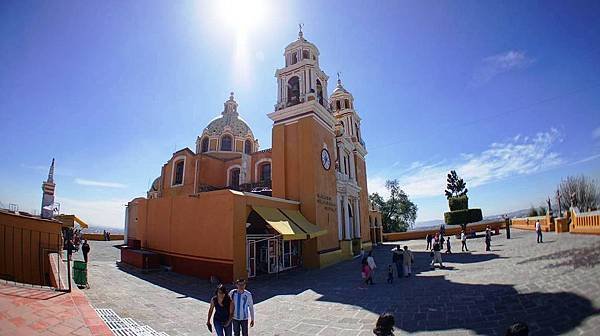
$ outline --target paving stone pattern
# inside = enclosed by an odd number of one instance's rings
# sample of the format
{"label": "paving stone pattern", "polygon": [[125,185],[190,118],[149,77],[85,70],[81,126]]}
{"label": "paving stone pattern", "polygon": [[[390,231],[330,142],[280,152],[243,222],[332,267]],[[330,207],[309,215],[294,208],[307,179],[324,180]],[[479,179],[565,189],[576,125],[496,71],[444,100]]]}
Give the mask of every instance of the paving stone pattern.
{"label": "paving stone pattern", "polygon": [[[492,252],[484,252],[483,237],[468,240],[470,253],[460,253],[460,241],[452,238],[454,254],[443,256],[445,269],[429,270],[430,258],[423,241],[400,242],[415,251],[416,263],[411,278],[394,279],[394,284],[386,284],[387,266],[391,261],[390,244],[379,247],[373,252],[378,266],[374,285],[366,287],[361,284],[359,260],[343,262],[322,270],[297,270],[274,277],[264,277],[251,281],[248,289],[253,292],[256,303],[256,324],[250,335],[372,335],[372,329],[379,314],[388,311],[396,315],[396,335],[503,335],[507,327],[515,321],[525,321],[530,327],[532,335],[600,335],[600,236],[546,233],[543,244],[536,244],[534,232],[513,230],[511,240],[505,239],[504,233],[492,239]],[[84,291],[95,308],[113,309],[117,314],[171,335],[209,335],[205,325],[209,299],[213,294],[215,287],[206,281],[165,271],[146,273],[118,264],[119,250],[112,246],[121,242],[91,242],[89,277],[91,288]]]}

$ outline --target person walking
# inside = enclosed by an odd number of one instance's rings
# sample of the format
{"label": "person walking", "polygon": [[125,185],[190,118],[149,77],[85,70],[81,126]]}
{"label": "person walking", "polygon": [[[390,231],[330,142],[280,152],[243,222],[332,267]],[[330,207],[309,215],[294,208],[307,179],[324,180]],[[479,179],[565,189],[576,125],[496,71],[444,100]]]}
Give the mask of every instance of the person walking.
{"label": "person walking", "polygon": [[432,237],[431,234],[427,234],[426,236],[426,240],[427,244],[426,250],[430,250],[431,248],[432,241]]}
{"label": "person walking", "polygon": [[431,264],[432,270],[435,266],[435,262],[439,263],[441,269],[442,267],[443,269],[443,265],[440,251],[440,249],[441,251],[439,242],[435,242],[433,245],[433,253],[434,255]]}
{"label": "person walking", "polygon": [[535,225],[535,229],[537,236],[537,243],[543,243],[542,231],[540,221],[538,220],[537,219]]}
{"label": "person walking", "polygon": [[82,246],[82,252],[83,254],[84,260],[87,264],[88,260],[88,255],[90,251],[90,247],[87,241],[88,240],[84,240]]}
{"label": "person walking", "polygon": [[462,229],[461,234],[461,249],[464,253],[465,249],[467,251],[469,251],[467,247],[466,241],[467,239],[464,229],[463,231]]}
{"label": "person walking", "polygon": [[447,248],[445,253],[448,254],[452,254],[451,249],[450,237],[449,235],[446,241],[446,246]]}
{"label": "person walking", "polygon": [[408,246],[404,246],[403,257],[403,265],[405,277],[410,277],[412,272],[412,264],[414,261],[414,257],[412,253],[408,248]]}
{"label": "person walking", "polygon": [[366,285],[372,284],[371,271],[371,270],[367,262],[367,258],[366,257],[362,259],[361,266],[361,274],[365,284]]}
{"label": "person walking", "polygon": [[[220,284],[215,291],[215,296],[213,296],[210,302],[210,306],[206,325],[211,333],[213,325],[217,336],[232,336],[232,323],[231,325],[234,309],[234,304],[228,294],[227,289],[223,284]],[[214,311],[213,322],[211,325],[210,319]]]}
{"label": "person walking", "polygon": [[376,323],[375,329],[373,330],[373,334],[377,336],[394,336],[393,332],[395,323],[394,315],[390,313],[385,313],[380,315]]}
{"label": "person walking", "polygon": [[440,235],[440,240],[439,238],[440,245],[440,249],[443,250],[444,248],[444,244],[445,240],[443,236],[444,235]]}
{"label": "person walking", "polygon": [[487,227],[486,230],[485,235],[485,239],[486,251],[491,251],[491,231],[489,227]]}
{"label": "person walking", "polygon": [[392,257],[392,261],[395,265],[397,273],[397,277],[400,278],[402,277],[402,258],[403,252],[399,245],[397,245],[395,249],[392,251],[393,255]]}
{"label": "person walking", "polygon": [[371,284],[375,283],[373,281],[375,273],[376,265],[374,258],[372,255],[373,250],[369,251],[367,259],[367,263],[370,269],[370,282]]}
{"label": "person walking", "polygon": [[[254,325],[254,317],[253,296],[246,288],[246,283],[245,279],[241,278],[236,280],[236,289],[229,291],[229,295],[234,305],[234,310],[232,322],[233,332],[234,336],[240,336],[240,331],[243,336],[248,336],[248,326],[253,327]],[[250,323],[247,322],[250,317]]]}

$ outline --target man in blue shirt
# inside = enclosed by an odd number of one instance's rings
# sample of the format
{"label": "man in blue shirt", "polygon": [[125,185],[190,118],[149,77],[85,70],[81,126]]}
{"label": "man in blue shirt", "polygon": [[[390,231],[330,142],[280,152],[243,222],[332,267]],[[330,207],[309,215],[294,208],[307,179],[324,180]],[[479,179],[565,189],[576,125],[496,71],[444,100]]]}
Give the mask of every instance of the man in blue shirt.
{"label": "man in blue shirt", "polygon": [[243,336],[248,336],[248,320],[250,317],[250,327],[253,327],[254,323],[254,317],[253,298],[251,293],[245,289],[246,287],[246,283],[245,279],[238,279],[236,282],[237,289],[232,290],[229,294],[234,304],[234,311],[232,323],[233,325],[233,331],[235,336],[240,336],[240,329]]}

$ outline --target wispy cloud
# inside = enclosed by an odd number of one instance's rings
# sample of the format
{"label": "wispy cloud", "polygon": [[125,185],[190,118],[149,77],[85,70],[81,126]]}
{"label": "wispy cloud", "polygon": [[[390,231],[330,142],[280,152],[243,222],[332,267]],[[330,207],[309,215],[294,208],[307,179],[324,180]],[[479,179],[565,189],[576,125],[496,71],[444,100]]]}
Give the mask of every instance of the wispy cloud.
{"label": "wispy cloud", "polygon": [[[41,175],[47,175],[49,171],[50,166],[50,162],[46,165],[38,165],[32,164],[22,163],[19,165],[23,168],[37,171],[45,173]],[[55,170],[55,176],[73,176],[73,172],[60,166],[57,166]]]}
{"label": "wispy cloud", "polygon": [[76,178],[74,183],[85,186],[90,186],[106,188],[126,188],[127,186],[123,184],[114,182],[111,182],[99,181]]}
{"label": "wispy cloud", "polygon": [[479,86],[484,84],[498,75],[517,69],[526,67],[535,62],[535,59],[529,57],[525,52],[516,50],[509,50],[509,51],[484,58],[479,66],[474,73],[470,84],[473,86]]}
{"label": "wispy cloud", "polygon": [[368,181],[369,192],[378,192],[384,195],[389,195],[385,189],[385,178],[398,178],[401,187],[409,196],[417,198],[422,197],[441,196],[446,186],[446,175],[451,170],[456,170],[460,176],[464,178],[469,187],[475,187],[501,180],[517,175],[527,175],[546,170],[564,163],[560,155],[551,149],[555,144],[562,141],[560,132],[554,128],[549,131],[537,133],[533,136],[516,136],[504,142],[493,143],[485,150],[479,153],[460,154],[460,159],[453,161],[442,161],[432,164],[412,163],[407,171],[396,173],[388,177],[375,176]]}
{"label": "wispy cloud", "polygon": [[127,200],[112,199],[108,200],[83,200],[61,197],[56,197],[61,206],[61,213],[68,214],[75,214],[84,221],[91,225],[97,226],[124,227],[124,211]]}
{"label": "wispy cloud", "polygon": [[574,165],[591,161],[595,160],[599,158],[600,158],[600,154],[595,154],[572,162],[570,165]]}

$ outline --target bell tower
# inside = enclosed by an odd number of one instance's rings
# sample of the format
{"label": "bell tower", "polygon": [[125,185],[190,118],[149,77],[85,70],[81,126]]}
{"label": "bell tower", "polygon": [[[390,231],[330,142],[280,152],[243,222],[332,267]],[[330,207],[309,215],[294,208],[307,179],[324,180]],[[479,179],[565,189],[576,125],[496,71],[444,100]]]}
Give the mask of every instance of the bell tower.
{"label": "bell tower", "polygon": [[275,106],[275,111],[291,106],[306,102],[310,100],[315,100],[325,108],[328,95],[327,94],[327,82],[329,78],[319,67],[319,52],[316,46],[305,39],[301,24],[298,35],[298,39],[290,44],[285,48],[284,55],[285,66],[275,72],[275,76],[278,82],[278,88],[277,103]]}
{"label": "bell tower", "polygon": [[[337,232],[336,184],[335,159],[335,118],[329,109],[327,90],[327,82],[329,78],[319,67],[319,51],[314,44],[306,40],[300,26],[298,38],[286,47],[284,53],[284,67],[275,71],[275,75],[278,85],[277,102],[274,107],[275,111],[267,115],[273,120],[272,141],[272,196],[300,202],[300,211],[309,221],[331,233]],[[303,257],[305,265],[309,267],[318,267],[324,264],[320,256],[325,251],[339,250],[339,241],[336,234],[328,234],[320,237],[309,239],[303,243]]]}

